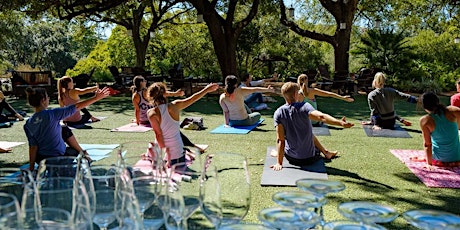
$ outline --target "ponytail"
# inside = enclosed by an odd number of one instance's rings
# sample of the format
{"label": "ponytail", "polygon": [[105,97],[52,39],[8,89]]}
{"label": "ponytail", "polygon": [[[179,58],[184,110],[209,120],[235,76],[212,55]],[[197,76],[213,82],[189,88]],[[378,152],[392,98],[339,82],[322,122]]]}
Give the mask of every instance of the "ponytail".
{"label": "ponytail", "polygon": [[302,93],[305,97],[308,95],[308,76],[306,74],[302,74],[298,76],[297,83],[299,86]]}
{"label": "ponytail", "polygon": [[232,94],[236,88],[237,87],[238,79],[233,75],[228,75],[225,79],[225,86],[224,90],[229,94]]}
{"label": "ponytail", "polygon": [[68,89],[68,85],[72,80],[69,76],[65,76],[61,78],[57,81],[58,99],[59,101],[63,101],[65,94],[66,93]]}
{"label": "ponytail", "polygon": [[445,113],[446,109],[446,106],[440,103],[438,96],[432,92],[427,92],[422,95],[422,102],[423,108],[435,114],[441,115],[439,114]]}

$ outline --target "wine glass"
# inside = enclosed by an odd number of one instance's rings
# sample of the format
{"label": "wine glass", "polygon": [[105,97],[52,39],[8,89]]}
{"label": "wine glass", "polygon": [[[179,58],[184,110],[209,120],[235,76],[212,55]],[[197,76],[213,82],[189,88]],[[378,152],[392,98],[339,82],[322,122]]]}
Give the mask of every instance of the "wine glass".
{"label": "wine glass", "polygon": [[223,230],[274,230],[274,228],[271,228],[263,225],[250,223],[240,223],[236,224],[232,224],[226,225],[218,229]]}
{"label": "wine glass", "polygon": [[81,179],[82,175],[81,176],[82,168],[89,168],[89,163],[87,159],[83,158],[80,155],[75,157],[73,156],[65,156],[53,157],[47,158],[41,161],[38,168],[36,177],[36,181],[46,178],[51,177],[69,177],[79,179]]}
{"label": "wine glass", "polygon": [[221,194],[220,198],[222,213],[222,220],[221,224],[223,225],[239,223],[246,215],[249,209],[251,196],[249,176],[247,166],[247,160],[245,156],[239,154],[229,153],[218,153],[216,154],[207,154],[205,161],[205,169],[211,166],[216,167],[218,173],[219,181],[218,179]]}
{"label": "wine glass", "polygon": [[339,205],[337,209],[342,215],[348,219],[359,222],[368,224],[379,223],[387,223],[393,221],[399,215],[396,210],[388,206],[382,205],[374,202],[358,201],[353,201],[351,202],[346,202]]}
{"label": "wine glass", "polygon": [[351,230],[363,230],[361,229],[370,230],[383,230],[387,229],[383,227],[378,225],[372,224],[364,224],[359,222],[349,221],[334,221],[326,223],[325,223],[323,227],[323,230],[338,230],[342,229]]}
{"label": "wine glass", "polygon": [[0,191],[5,193],[14,195],[20,203],[21,206],[23,194],[27,188],[34,186],[34,180],[32,174],[28,169],[24,169],[11,167],[12,168],[4,167],[0,169]]}
{"label": "wine glass", "polygon": [[[345,185],[342,182],[338,181],[325,180],[317,179],[301,179],[296,181],[296,185],[299,189],[304,191],[308,191],[325,196],[329,193],[341,191],[345,189]],[[324,219],[323,210],[322,206],[320,207],[319,208],[319,214],[321,218],[320,224],[324,226]]]}
{"label": "wine glass", "polygon": [[205,216],[211,223],[215,229],[219,229],[221,222],[222,218],[221,195],[219,183],[217,170],[215,166],[208,166],[204,171],[202,175],[200,190],[200,194],[202,203],[201,207],[201,211]]}
{"label": "wine glass", "polygon": [[258,215],[259,220],[265,224],[271,227],[278,229],[282,229],[297,230],[308,229],[313,227],[320,222],[320,217],[315,213],[311,211],[296,211],[292,209],[283,207],[275,207],[273,208],[267,208],[260,211]]}
{"label": "wine glass", "polygon": [[107,230],[109,225],[116,220],[117,216],[117,206],[116,202],[118,202],[116,190],[108,189],[100,189],[95,192],[96,196],[95,212],[93,218],[93,222],[98,225],[101,230]]}
{"label": "wine glass", "polygon": [[447,212],[438,210],[422,209],[417,210],[413,210],[407,211],[402,214],[403,218],[411,224],[411,225],[424,230],[445,230],[443,229],[449,230],[460,229],[460,216]]}
{"label": "wine glass", "polygon": [[16,213],[20,214],[20,208],[19,203],[15,195],[10,194],[6,193],[0,192],[0,228],[2,229],[6,228],[7,225],[8,227],[8,221],[12,221],[16,222],[20,220],[20,216],[16,216],[15,215],[16,219],[8,220],[10,218],[4,218],[10,213]]}
{"label": "wine glass", "polygon": [[[159,195],[161,183],[156,175],[145,175],[141,176],[133,176],[132,180],[134,191],[135,196],[139,204],[141,218],[143,221],[144,228],[153,229],[157,229],[163,225],[163,215],[159,215],[156,212],[160,211],[162,213],[157,204],[156,201]],[[149,213],[145,212],[149,209]]]}

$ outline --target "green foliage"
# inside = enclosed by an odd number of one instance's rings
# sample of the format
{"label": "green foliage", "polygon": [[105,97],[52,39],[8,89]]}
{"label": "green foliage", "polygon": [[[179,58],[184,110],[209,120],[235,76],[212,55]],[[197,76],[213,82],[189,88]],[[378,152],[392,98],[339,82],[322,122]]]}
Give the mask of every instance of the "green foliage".
{"label": "green foliage", "polygon": [[397,72],[406,73],[410,71],[413,66],[413,58],[415,57],[411,46],[407,44],[408,41],[402,32],[396,33],[392,30],[368,30],[361,38],[361,44],[359,44],[352,50],[350,52],[356,55],[365,57],[365,64],[369,67],[379,68],[390,74]]}
{"label": "green foliage", "polygon": [[114,81],[111,74],[107,67],[112,63],[108,50],[107,43],[102,41],[99,41],[92,52],[85,58],[78,61],[74,68],[67,70],[66,75],[73,77],[78,75],[82,73],[88,73],[94,68],[96,68],[91,79],[96,82],[101,82]]}
{"label": "green foliage", "polygon": [[135,66],[136,62],[136,55],[135,51],[134,44],[131,37],[127,35],[127,29],[121,26],[116,26],[112,31],[111,35],[107,42],[107,47],[109,56],[112,61],[111,65],[119,67],[124,66]]}

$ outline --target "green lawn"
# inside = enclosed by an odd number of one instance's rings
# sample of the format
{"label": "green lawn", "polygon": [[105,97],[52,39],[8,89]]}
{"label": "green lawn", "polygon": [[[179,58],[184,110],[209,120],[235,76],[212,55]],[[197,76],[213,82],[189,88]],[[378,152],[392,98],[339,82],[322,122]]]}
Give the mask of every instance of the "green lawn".
{"label": "green lawn", "polygon": [[[395,207],[400,213],[412,209],[437,209],[460,214],[460,208],[459,189],[429,188],[419,181],[417,177],[410,172],[408,168],[389,152],[389,149],[422,149],[422,139],[418,119],[425,113],[421,108],[416,109],[415,105],[400,101],[396,106],[397,113],[414,124],[409,130],[412,138],[399,139],[387,138],[368,138],[358,122],[368,118],[369,113],[365,96],[357,96],[355,103],[348,103],[333,99],[318,98],[319,109],[336,117],[346,116],[351,121],[355,123],[355,127],[348,129],[331,129],[331,136],[319,136],[320,140],[329,150],[340,150],[339,157],[326,164],[329,179],[341,181],[346,185],[346,190],[328,196],[329,201],[324,208],[325,217],[326,221],[344,219],[336,210],[338,203],[356,200],[373,201]],[[276,138],[272,115],[275,109],[285,101],[281,98],[275,98],[279,101],[268,105],[273,109],[263,111],[264,124],[246,135],[227,135],[209,134],[210,130],[222,124],[224,120],[216,96],[210,96],[202,99],[187,109],[180,117],[193,116],[200,116],[204,118],[204,124],[209,129],[202,131],[182,130],[194,143],[210,145],[206,153],[232,152],[244,155],[248,157],[252,188],[252,197],[251,208],[244,221],[251,222],[258,222],[257,215],[259,210],[276,205],[271,201],[271,197],[276,191],[295,190],[295,187],[260,187],[260,182],[267,146],[274,146]],[[92,143],[107,144],[141,140],[153,140],[155,135],[151,132],[141,133],[113,133],[108,130],[128,123],[133,117],[133,108],[129,96],[108,98],[89,107],[94,116],[107,116],[108,118],[98,123],[92,124],[93,130],[74,130],[75,134],[80,143]],[[27,144],[14,148],[14,152],[0,155],[0,165],[19,166],[28,162],[28,153]],[[13,127],[0,129],[0,141],[27,141],[22,128],[24,122],[14,123]],[[389,229],[411,229],[404,219],[399,216],[393,223],[384,225]],[[7,99],[17,109],[22,109],[31,114],[32,110],[25,104],[25,100],[17,100]],[[448,104],[448,98],[442,97],[443,102]],[[56,100],[54,100],[51,107],[57,107]]]}

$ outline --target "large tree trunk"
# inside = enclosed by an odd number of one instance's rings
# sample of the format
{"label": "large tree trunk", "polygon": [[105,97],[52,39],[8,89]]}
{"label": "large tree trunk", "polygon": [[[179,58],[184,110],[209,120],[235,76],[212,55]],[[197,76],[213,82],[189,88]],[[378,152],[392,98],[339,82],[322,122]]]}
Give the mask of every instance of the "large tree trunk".
{"label": "large tree trunk", "polygon": [[334,40],[335,40],[334,49],[334,57],[335,63],[334,65],[335,73],[339,75],[347,74],[349,70],[349,58],[350,38],[350,34],[351,30],[350,29],[346,29],[344,30],[338,30]]}

